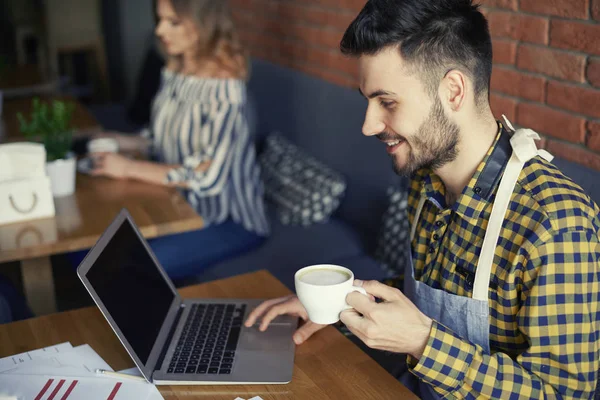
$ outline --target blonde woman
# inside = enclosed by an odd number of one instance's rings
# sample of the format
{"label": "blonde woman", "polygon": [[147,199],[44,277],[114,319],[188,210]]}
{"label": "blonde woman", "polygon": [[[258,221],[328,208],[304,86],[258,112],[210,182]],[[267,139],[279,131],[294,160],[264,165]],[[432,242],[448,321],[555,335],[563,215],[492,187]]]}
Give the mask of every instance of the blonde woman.
{"label": "blonde woman", "polygon": [[118,154],[101,154],[95,160],[93,175],[122,179],[134,179],[161,185],[170,185],[182,188],[188,201],[204,219],[206,227],[200,231],[161,238],[150,241],[152,248],[171,277],[180,278],[196,274],[203,268],[258,245],[269,231],[262,200],[262,188],[246,115],[247,109],[246,81],[248,77],[248,62],[239,41],[225,0],[156,0],[155,5],[157,23],[155,32],[166,58],[166,66],[163,71],[161,86],[154,100],[149,128],[139,136],[111,135],[119,141],[122,150],[140,150],[150,148],[153,162],[131,160]]}

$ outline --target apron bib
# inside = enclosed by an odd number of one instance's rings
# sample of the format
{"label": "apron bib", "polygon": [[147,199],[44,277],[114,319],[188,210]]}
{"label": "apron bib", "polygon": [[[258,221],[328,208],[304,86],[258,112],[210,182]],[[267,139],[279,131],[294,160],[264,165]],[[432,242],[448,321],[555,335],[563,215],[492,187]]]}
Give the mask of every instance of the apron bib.
{"label": "apron bib", "polygon": [[[538,150],[533,140],[539,140],[539,135],[530,129],[520,129],[515,132],[510,141],[513,152],[502,177],[493,206],[476,270],[472,298],[451,294],[439,289],[435,289],[415,279],[412,257],[405,271],[404,293],[425,315],[452,330],[464,339],[482,347],[486,353],[490,354],[489,339],[489,316],[488,293],[491,271],[496,247],[506,212],[516,183],[525,163],[538,154],[551,162],[552,156],[544,150]],[[424,399],[439,399],[440,397],[431,385],[422,381],[407,370],[400,378],[401,382]],[[411,243],[414,238],[419,218],[426,199],[422,197],[418,205],[411,229]],[[509,121],[505,117],[508,127],[514,131]]]}

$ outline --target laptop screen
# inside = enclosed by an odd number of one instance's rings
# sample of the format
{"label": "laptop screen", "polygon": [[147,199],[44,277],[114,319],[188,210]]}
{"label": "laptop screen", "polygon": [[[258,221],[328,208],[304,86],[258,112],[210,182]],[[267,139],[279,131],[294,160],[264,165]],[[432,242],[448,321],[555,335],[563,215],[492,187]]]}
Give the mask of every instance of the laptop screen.
{"label": "laptop screen", "polygon": [[127,340],[141,361],[145,365],[170,307],[176,296],[157,267],[129,221],[126,217],[123,222],[89,270],[86,276],[89,282]]}

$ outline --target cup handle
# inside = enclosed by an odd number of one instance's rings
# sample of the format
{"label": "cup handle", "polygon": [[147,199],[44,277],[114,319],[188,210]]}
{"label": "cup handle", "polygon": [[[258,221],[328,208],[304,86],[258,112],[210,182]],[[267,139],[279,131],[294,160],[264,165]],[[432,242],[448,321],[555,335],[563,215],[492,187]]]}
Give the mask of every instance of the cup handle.
{"label": "cup handle", "polygon": [[[357,286],[353,286],[351,287],[350,287],[347,294],[352,293],[350,292],[356,291],[361,293],[366,296],[368,296],[368,295],[365,289],[361,287]],[[353,307],[350,306],[346,303],[344,310],[352,309]]]}

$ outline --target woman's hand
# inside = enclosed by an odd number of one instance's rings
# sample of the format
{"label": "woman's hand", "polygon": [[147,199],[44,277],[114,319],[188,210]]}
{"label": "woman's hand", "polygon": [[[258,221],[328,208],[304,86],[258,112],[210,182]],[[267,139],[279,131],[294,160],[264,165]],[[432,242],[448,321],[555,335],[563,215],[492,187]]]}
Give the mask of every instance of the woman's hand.
{"label": "woman's hand", "polygon": [[260,331],[265,331],[272,320],[281,315],[290,315],[299,317],[306,322],[294,333],[293,338],[294,342],[298,345],[304,342],[316,332],[326,327],[327,325],[316,324],[308,320],[308,316],[306,310],[295,295],[283,297],[269,300],[264,302],[251,312],[245,323],[245,327],[250,327],[261,317]]}
{"label": "woman's hand", "polygon": [[134,167],[135,161],[116,153],[94,153],[92,157],[94,164],[94,169],[89,173],[94,176],[103,176],[118,179],[126,179],[129,177],[128,172]]}

